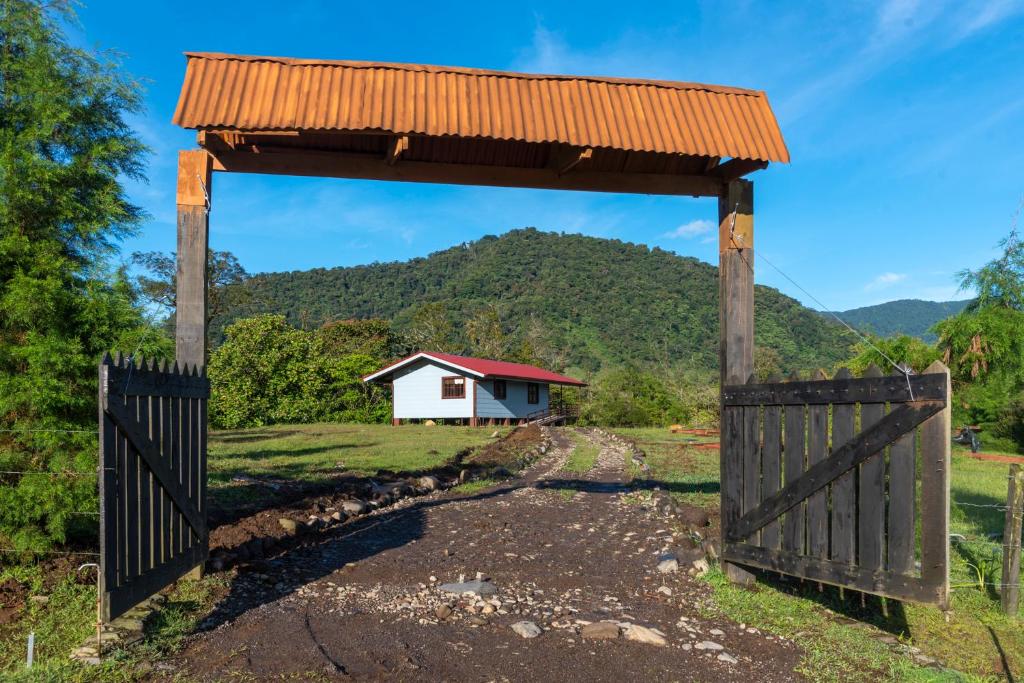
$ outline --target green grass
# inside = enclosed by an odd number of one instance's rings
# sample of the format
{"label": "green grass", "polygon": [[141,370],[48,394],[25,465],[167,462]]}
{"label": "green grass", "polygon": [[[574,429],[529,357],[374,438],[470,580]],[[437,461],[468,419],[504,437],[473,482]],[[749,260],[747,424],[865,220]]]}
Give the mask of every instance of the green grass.
{"label": "green grass", "polygon": [[501,483],[501,480],[489,478],[482,478],[480,479],[471,480],[453,487],[449,490],[461,495],[469,495],[477,493],[482,490]]}
{"label": "green grass", "polygon": [[214,502],[224,506],[251,500],[254,496],[265,495],[265,491],[244,482],[232,482],[233,477],[248,477],[295,482],[318,483],[346,471],[372,477],[380,470],[392,472],[428,470],[449,463],[459,451],[488,443],[495,428],[442,426],[406,425],[397,428],[389,425],[337,424],[314,424],[310,425],[286,425],[249,429],[211,432],[209,439],[209,485]]}
{"label": "green grass", "polygon": [[[892,603],[890,618],[883,618],[873,598],[863,611],[856,592],[841,600],[835,588],[819,593],[812,583],[793,582],[760,583],[751,591],[731,586],[718,571],[708,574],[718,609],[731,618],[795,640],[807,652],[802,668],[810,678],[821,681],[878,679],[898,681],[997,680],[1003,655],[1017,678],[1024,670],[1024,627],[1001,613],[994,587],[973,587],[974,577],[967,561],[999,549],[999,544],[986,536],[1002,532],[1005,511],[976,505],[1005,506],[1008,464],[970,459],[963,448],[954,448],[952,460],[951,499],[951,532],[965,536],[968,542],[951,546],[952,607],[948,621],[939,609],[921,605]],[[718,505],[719,461],[718,451],[687,448],[686,435],[671,435],[667,429],[616,429],[621,435],[634,439],[647,454],[653,478],[664,483],[683,502],[714,508]],[[879,629],[903,636],[928,655],[936,657],[963,674],[938,672],[915,666],[908,657],[891,651],[873,637]],[[835,612],[851,615],[861,623],[856,627],[836,619]]]}
{"label": "green grass", "polygon": [[562,471],[576,475],[580,475],[584,474],[594,467],[600,452],[599,447],[587,440],[585,436],[575,431],[568,432],[575,443],[573,448],[565,463],[562,468]]}

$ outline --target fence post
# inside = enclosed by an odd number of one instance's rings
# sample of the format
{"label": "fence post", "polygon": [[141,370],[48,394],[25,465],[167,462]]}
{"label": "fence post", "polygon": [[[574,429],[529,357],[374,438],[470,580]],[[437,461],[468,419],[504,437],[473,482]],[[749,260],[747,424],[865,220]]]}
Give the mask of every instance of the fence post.
{"label": "fence post", "polygon": [[1001,603],[1003,611],[1010,616],[1017,615],[1019,596],[1022,519],[1024,515],[1024,469],[1018,464],[1010,465],[1006,517],[1003,536],[1003,558],[1001,586]]}

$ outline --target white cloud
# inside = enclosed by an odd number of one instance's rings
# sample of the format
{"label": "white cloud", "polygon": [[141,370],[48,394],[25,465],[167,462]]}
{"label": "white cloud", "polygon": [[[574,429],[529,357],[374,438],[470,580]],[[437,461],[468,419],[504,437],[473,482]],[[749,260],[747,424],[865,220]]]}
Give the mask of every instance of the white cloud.
{"label": "white cloud", "polygon": [[887,288],[895,284],[906,280],[908,274],[888,272],[879,275],[864,286],[864,291],[872,291]]}
{"label": "white cloud", "polygon": [[712,221],[704,219],[696,219],[684,224],[683,224],[672,230],[663,234],[663,237],[671,239],[688,239],[709,233],[716,227]]}

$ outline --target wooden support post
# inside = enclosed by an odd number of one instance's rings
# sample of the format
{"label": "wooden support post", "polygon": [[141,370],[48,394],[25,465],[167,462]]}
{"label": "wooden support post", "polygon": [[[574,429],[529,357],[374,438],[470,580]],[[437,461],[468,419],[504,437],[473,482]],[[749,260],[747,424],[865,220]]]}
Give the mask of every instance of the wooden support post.
{"label": "wooden support post", "polygon": [[1018,610],[1019,596],[1022,524],[1024,516],[1024,469],[1018,464],[1010,465],[1006,515],[1003,536],[1003,558],[1001,588],[1001,603],[1003,611],[1008,615],[1015,616]]}
{"label": "wooden support post", "polygon": [[211,186],[211,158],[205,150],[179,151],[177,189],[177,261],[175,306],[176,322],[176,357],[180,366],[205,366],[207,350],[207,287],[208,281],[207,262],[209,222],[208,217]]}
{"label": "wooden support post", "polygon": [[[719,197],[720,365],[720,386],[745,384],[753,372],[754,319],[753,314],[754,275],[753,268],[753,183],[745,180],[735,180],[725,184]],[[723,539],[727,529],[744,513],[742,492],[728,490],[729,482],[742,482],[743,433],[728,423],[723,409],[721,441],[721,483],[722,487],[721,512]],[[750,585],[754,579],[753,574],[734,564],[723,562],[723,569],[727,577],[735,583]]]}

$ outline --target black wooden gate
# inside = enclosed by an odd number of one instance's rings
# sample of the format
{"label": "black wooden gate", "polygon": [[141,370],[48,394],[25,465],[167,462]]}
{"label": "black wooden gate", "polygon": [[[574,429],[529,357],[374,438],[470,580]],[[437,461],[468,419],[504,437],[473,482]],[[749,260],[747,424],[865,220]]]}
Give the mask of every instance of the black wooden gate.
{"label": "black wooden gate", "polygon": [[206,447],[208,379],[194,368],[128,362],[119,355],[116,362],[106,355],[99,368],[100,429],[101,571],[103,620],[110,621],[205,561],[208,554],[208,535],[206,523]]}
{"label": "black wooden gate", "polygon": [[856,379],[844,368],[830,381],[819,372],[813,380],[726,386],[722,396],[722,506],[723,560],[741,565],[747,565],[888,597],[947,606],[950,443],[948,369],[936,362],[922,374],[885,376],[874,366]]}

